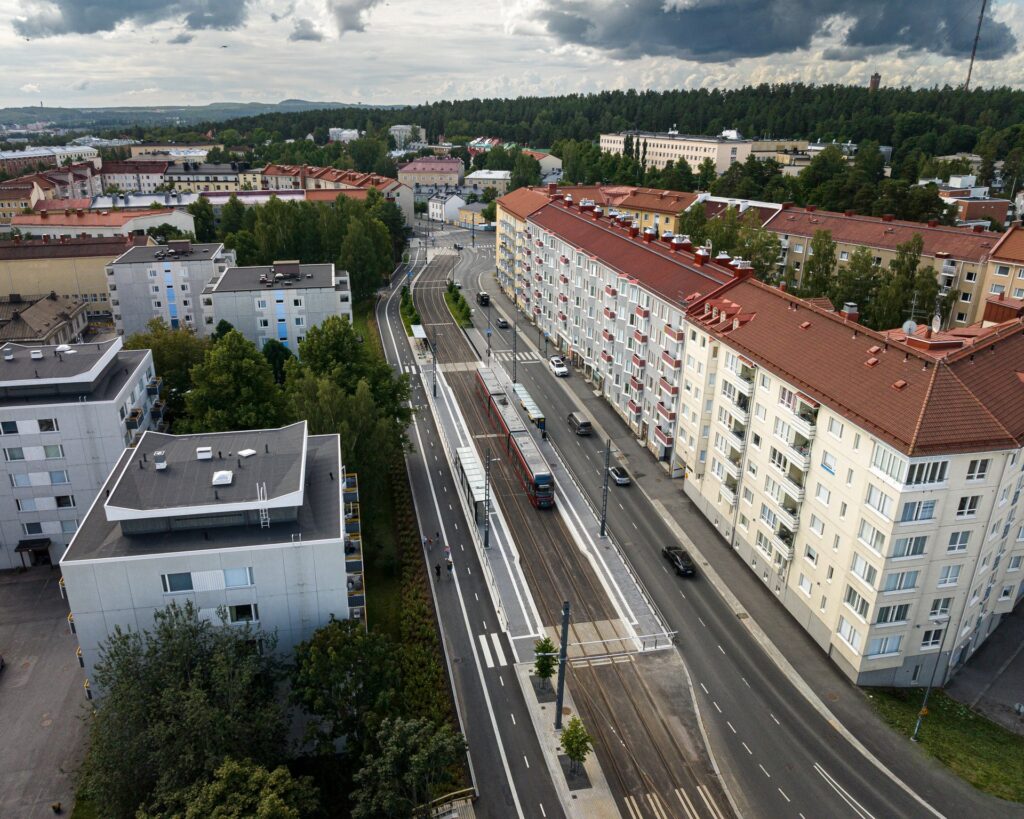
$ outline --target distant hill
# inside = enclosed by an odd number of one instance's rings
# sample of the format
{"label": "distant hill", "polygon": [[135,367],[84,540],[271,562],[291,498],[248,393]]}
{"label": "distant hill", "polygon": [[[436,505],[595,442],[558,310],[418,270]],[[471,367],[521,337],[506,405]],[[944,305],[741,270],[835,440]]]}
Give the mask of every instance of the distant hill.
{"label": "distant hill", "polygon": [[219,121],[232,118],[272,113],[284,113],[324,109],[357,108],[400,108],[404,106],[377,106],[358,103],[326,102],[315,102],[298,99],[288,99],[278,103],[242,102],[216,102],[200,106],[120,106],[96,108],[24,107],[0,108],[0,124],[8,126],[42,121],[55,123],[59,127],[78,129],[105,128],[132,125],[161,125]]}

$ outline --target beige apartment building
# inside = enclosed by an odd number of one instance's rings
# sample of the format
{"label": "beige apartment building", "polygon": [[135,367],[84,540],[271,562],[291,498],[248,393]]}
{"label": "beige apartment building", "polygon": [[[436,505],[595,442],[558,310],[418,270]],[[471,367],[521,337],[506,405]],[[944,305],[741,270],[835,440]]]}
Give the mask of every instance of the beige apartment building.
{"label": "beige apartment building", "polygon": [[811,239],[818,230],[828,231],[836,245],[837,266],[843,265],[861,245],[870,249],[876,264],[886,268],[896,257],[898,247],[919,235],[923,242],[921,264],[933,266],[943,294],[953,290],[959,294],[949,316],[943,316],[943,325],[962,327],[978,322],[984,310],[985,293],[981,284],[989,257],[999,238],[999,234],[974,228],[942,226],[936,222],[922,223],[894,219],[890,216],[874,217],[818,210],[812,206],[797,208],[785,203],[764,224],[765,228],[779,235],[781,241],[780,270],[791,268],[797,282],[811,254]]}
{"label": "beige apartment building", "polygon": [[156,244],[150,237],[112,237],[51,239],[46,237],[39,239],[18,239],[0,242],[0,297],[9,298],[12,294],[55,293],[63,299],[78,299],[86,304],[86,313],[90,320],[110,320],[112,314],[107,285],[106,266],[135,244],[148,245]]}
{"label": "beige apartment building", "polygon": [[456,186],[461,185],[464,177],[465,169],[461,159],[429,157],[421,157],[398,167],[398,181],[414,189],[417,185],[434,186],[441,185]]}
{"label": "beige apartment building", "polygon": [[734,162],[744,162],[751,153],[753,141],[738,137],[738,133],[727,131],[719,136],[706,136],[684,135],[672,130],[664,133],[643,131],[628,131],[614,134],[601,134],[599,143],[601,151],[619,154],[623,153],[627,135],[632,137],[634,144],[646,145],[646,160],[649,167],[661,169],[670,161],[676,164],[685,160],[696,173],[702,162],[709,157],[715,164],[716,172],[721,176]]}
{"label": "beige apartment building", "polygon": [[992,249],[984,273],[984,278],[979,288],[982,298],[998,297],[1003,296],[1019,300],[1024,298],[1024,231],[1019,224],[1015,224],[1004,233]]}
{"label": "beige apartment building", "polygon": [[1020,411],[1018,371],[1024,368],[1024,320],[1015,319],[978,332],[874,332],[856,323],[856,305],[829,312],[755,280],[745,278],[689,307],[680,436],[687,444],[676,451],[685,462],[684,490],[765,585],[852,680],[861,685],[922,685],[938,670],[940,683],[971,655],[1021,597],[1024,529],[1016,518],[1023,478],[1024,415]]}

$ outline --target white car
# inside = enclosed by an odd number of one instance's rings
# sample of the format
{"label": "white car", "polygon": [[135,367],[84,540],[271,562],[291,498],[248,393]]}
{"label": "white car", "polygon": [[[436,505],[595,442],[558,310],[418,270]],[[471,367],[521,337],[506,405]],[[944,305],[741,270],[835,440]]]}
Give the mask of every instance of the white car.
{"label": "white car", "polygon": [[567,377],[569,374],[569,370],[561,357],[557,356],[552,356],[549,360],[549,367],[556,377]]}

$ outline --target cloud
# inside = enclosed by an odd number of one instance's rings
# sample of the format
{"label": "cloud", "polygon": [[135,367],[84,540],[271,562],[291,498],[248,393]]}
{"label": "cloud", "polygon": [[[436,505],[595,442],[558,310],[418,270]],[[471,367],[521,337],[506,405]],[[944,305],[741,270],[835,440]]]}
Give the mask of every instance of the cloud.
{"label": "cloud", "polygon": [[75,91],[83,91],[88,89],[90,85],[90,81],[86,79],[82,79],[72,83],[70,88]]}
{"label": "cloud", "polygon": [[330,13],[334,16],[336,22],[339,35],[343,35],[347,32],[361,32],[365,31],[367,20],[370,10],[381,2],[381,0],[329,0],[328,5]]}
{"label": "cloud", "polygon": [[166,41],[170,44],[188,44],[194,39],[194,35],[189,32],[182,32]]}
{"label": "cloud", "polygon": [[291,2],[281,13],[273,12],[270,13],[270,17],[273,22],[278,22],[290,16],[295,10],[295,3]]}
{"label": "cloud", "polygon": [[159,89],[155,87],[148,87],[140,89],[133,89],[122,92],[127,96],[147,95],[159,92]]}
{"label": "cloud", "polygon": [[294,27],[292,32],[288,38],[291,41],[319,41],[323,40],[324,35],[315,25],[312,20],[305,18],[297,18],[294,23]]}
{"label": "cloud", "polygon": [[83,0],[30,0],[27,4],[32,11],[26,16],[14,19],[14,28],[21,36],[46,37],[68,34],[87,34],[103,31],[110,31],[122,23],[150,24],[163,21],[182,19],[188,29],[232,29],[244,24],[249,0],[233,0],[226,2],[219,0],[105,0],[101,2],[87,2]]}
{"label": "cloud", "polygon": [[[929,3],[910,3],[903,0],[863,0],[855,5],[843,0],[635,0],[540,0],[522,9],[532,20],[543,24],[547,33],[563,44],[594,48],[621,59],[636,59],[647,56],[667,56],[690,60],[718,62],[788,53],[809,47],[815,37],[840,35],[840,43],[825,56],[830,59],[857,59],[846,55],[879,53],[899,48],[951,57],[969,56],[975,28],[959,0],[935,0]],[[978,50],[979,59],[996,59],[1014,52],[1017,40],[1007,25],[986,17]]]}
{"label": "cloud", "polygon": [[36,94],[40,93],[40,87],[36,84],[32,83],[28,83],[21,86],[19,90],[25,93],[30,94]]}

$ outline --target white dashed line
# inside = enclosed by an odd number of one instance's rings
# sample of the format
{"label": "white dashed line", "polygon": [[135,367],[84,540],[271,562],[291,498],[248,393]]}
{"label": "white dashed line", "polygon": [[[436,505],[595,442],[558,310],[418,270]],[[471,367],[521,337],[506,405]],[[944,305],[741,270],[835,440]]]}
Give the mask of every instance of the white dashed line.
{"label": "white dashed line", "polygon": [[703,690],[705,694],[709,694],[709,692],[705,685],[702,683],[700,683],[700,685]]}
{"label": "white dashed line", "polygon": [[713,704],[717,711],[721,714],[722,710],[715,700],[714,702],[713,700]]}
{"label": "white dashed line", "polygon": [[778,788],[779,793],[785,798],[787,802],[791,802],[791,800],[781,788]]}
{"label": "white dashed line", "polygon": [[741,741],[741,743],[745,750],[747,751],[748,755],[752,755],[752,751],[751,750],[747,745],[746,743]]}
{"label": "white dashed line", "polygon": [[706,623],[704,622],[700,616],[698,616],[698,619],[700,623],[703,627],[706,627]]}
{"label": "white dashed line", "polygon": [[771,776],[767,770],[766,770],[762,764],[759,764],[759,767],[765,775],[766,777],[771,778]]}
{"label": "white dashed line", "polygon": [[777,725],[781,725],[780,721],[776,718],[774,714],[770,713],[770,717],[774,720]]}
{"label": "white dashed line", "polygon": [[737,734],[736,729],[732,726],[731,722],[727,721],[727,725],[734,734]]}

